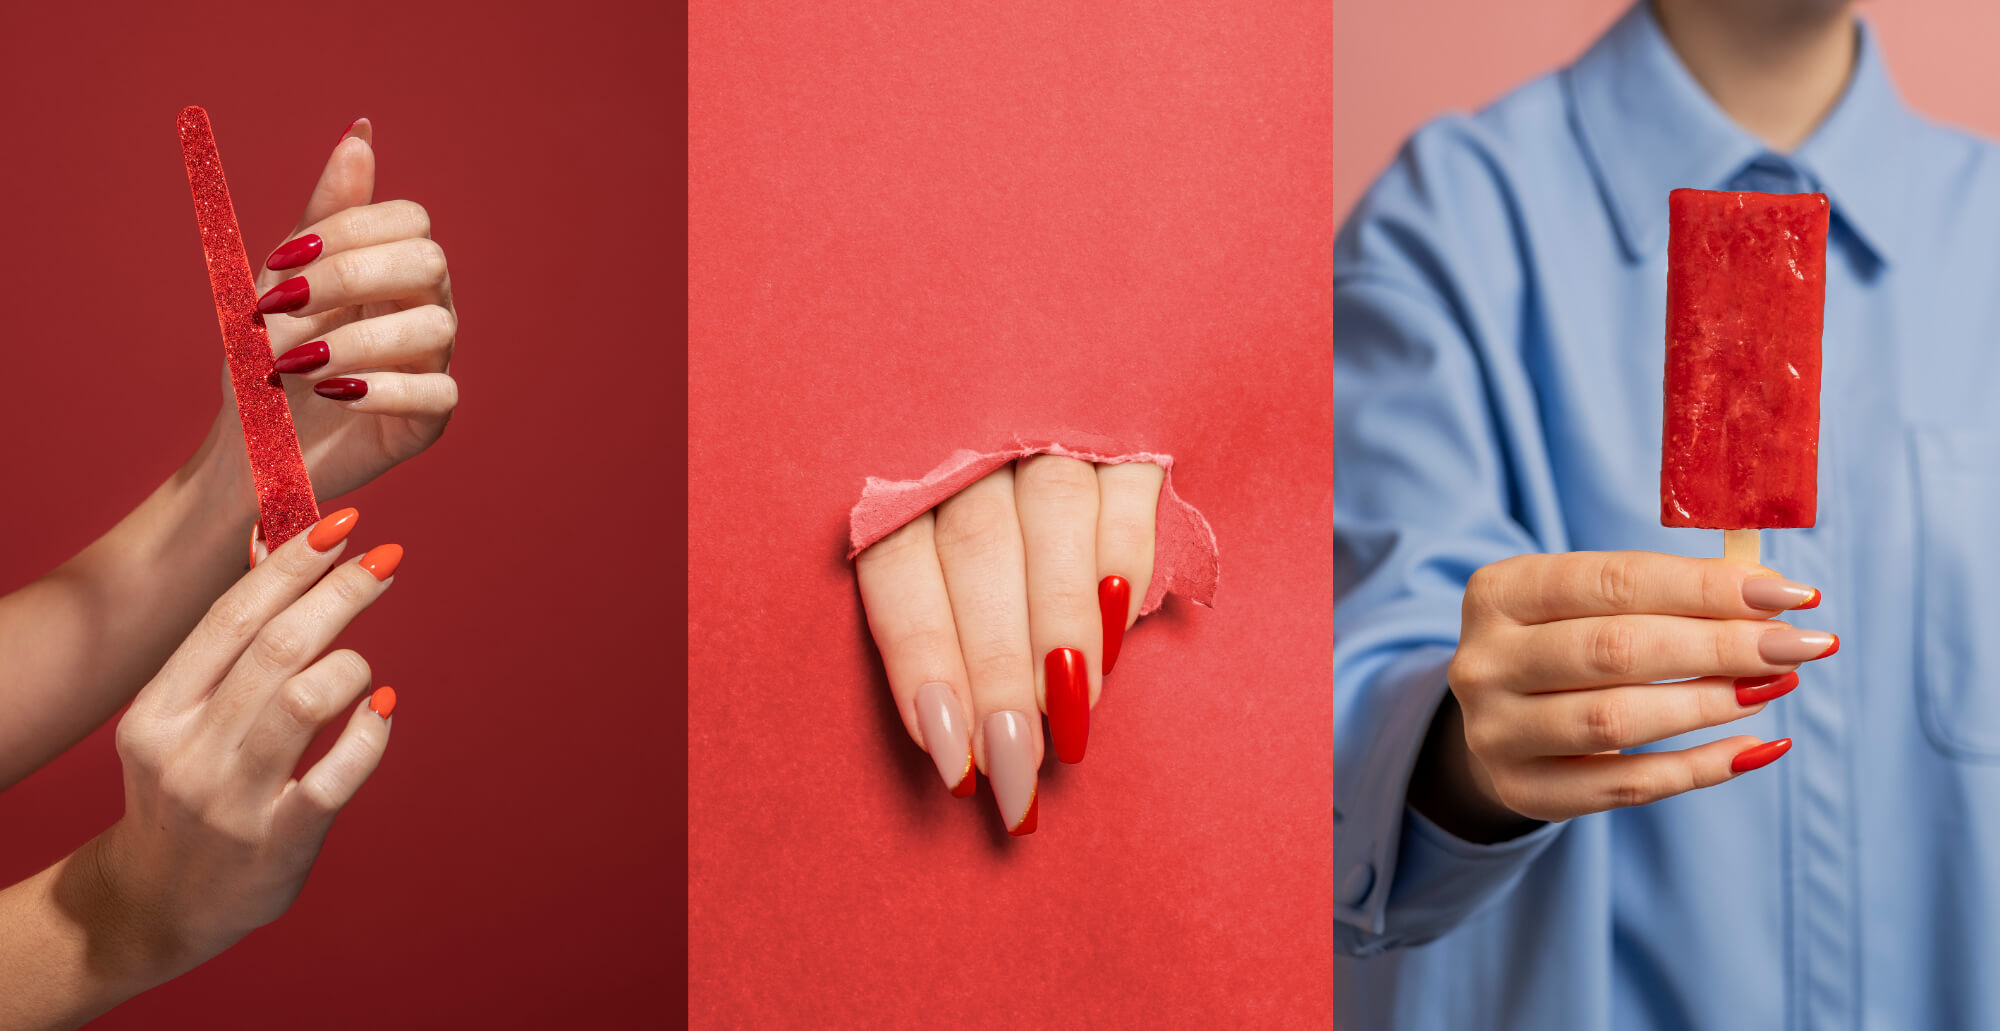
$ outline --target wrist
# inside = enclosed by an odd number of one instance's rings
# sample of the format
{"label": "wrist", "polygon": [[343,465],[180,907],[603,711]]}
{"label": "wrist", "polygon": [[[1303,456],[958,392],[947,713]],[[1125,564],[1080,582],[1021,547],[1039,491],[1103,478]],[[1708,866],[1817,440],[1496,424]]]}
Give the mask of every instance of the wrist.
{"label": "wrist", "polygon": [[247,457],[236,436],[232,433],[234,412],[224,409],[217,417],[203,441],[166,486],[187,495],[190,510],[204,513],[215,522],[240,527],[245,539],[257,515],[257,502],[253,478]]}
{"label": "wrist", "polygon": [[1544,823],[1514,812],[1501,801],[1483,765],[1466,745],[1462,714],[1455,695],[1447,691],[1432,721],[1410,782],[1407,799],[1411,806],[1441,828],[1464,840],[1480,844],[1494,844],[1527,834]]}
{"label": "wrist", "polygon": [[122,865],[121,853],[115,845],[116,826],[87,842],[65,859],[55,887],[60,905],[86,939],[90,975],[99,990],[123,998],[151,988],[198,964],[203,957],[192,956],[172,932],[161,906],[150,905],[130,888],[134,882]]}

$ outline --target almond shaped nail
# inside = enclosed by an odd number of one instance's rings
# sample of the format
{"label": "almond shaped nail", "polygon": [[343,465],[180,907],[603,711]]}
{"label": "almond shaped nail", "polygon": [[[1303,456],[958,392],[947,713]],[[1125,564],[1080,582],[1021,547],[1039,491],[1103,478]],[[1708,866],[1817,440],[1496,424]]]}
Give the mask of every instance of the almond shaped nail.
{"label": "almond shaped nail", "polygon": [[976,785],[970,745],[970,726],[957,697],[949,684],[932,682],[921,687],[913,703],[923,740],[947,789],[957,797],[968,797]]}
{"label": "almond shaped nail", "polygon": [[314,341],[291,348],[275,359],[273,364],[275,371],[281,374],[294,375],[313,371],[327,364],[330,359],[330,351],[326,341]]}
{"label": "almond shaped nail", "polygon": [[1770,701],[1788,693],[1797,687],[1801,680],[1795,671],[1776,676],[1739,678],[1735,682],[1735,693],[1740,706],[1748,707]]}
{"label": "almond shaped nail", "polygon": [[266,315],[292,312],[304,307],[310,301],[310,284],[304,276],[295,276],[276,285],[259,298],[257,305],[258,313]]}
{"label": "almond shaped nail", "polygon": [[1785,627],[1764,632],[1758,642],[1759,655],[1763,662],[1775,664],[1801,663],[1828,657],[1839,649],[1838,637],[1831,633]]}
{"label": "almond shaped nail", "polygon": [[368,382],[362,379],[346,377],[335,377],[321,381],[313,386],[314,392],[320,396],[337,401],[359,400],[368,393]]}
{"label": "almond shaped nail", "polygon": [[376,579],[384,581],[394,575],[403,557],[404,549],[399,545],[391,543],[378,546],[365,554],[359,561],[359,565],[373,575]]}
{"label": "almond shaped nail", "polygon": [[1015,710],[1001,710],[988,716],[983,723],[987,756],[986,772],[1001,819],[1011,834],[1022,835],[1033,832],[1036,825],[1037,768],[1034,736],[1039,727],[1025,714]]}
{"label": "almond shaped nail", "polygon": [[358,522],[358,509],[348,507],[327,515],[311,527],[307,535],[308,546],[316,552],[325,553],[347,538]]}
{"label": "almond shaped nail", "polygon": [[1735,756],[1731,763],[1731,772],[1740,773],[1757,769],[1770,764],[1788,752],[1793,743],[1792,739],[1786,738],[1760,744],[1747,749]]}
{"label": "almond shaped nail", "polygon": [[1103,674],[1108,675],[1113,669],[1121,651],[1130,601],[1130,583],[1123,576],[1111,575],[1103,578],[1098,587],[1102,628]]}
{"label": "almond shaped nail", "polygon": [[1818,603],[1818,591],[1812,587],[1775,576],[1756,576],[1743,581],[1742,596],[1747,605],[1756,609],[1781,611],[1812,607]]}
{"label": "almond shaped nail", "polygon": [[319,256],[323,248],[323,240],[316,234],[307,234],[282,245],[267,258],[266,267],[271,270],[286,270],[299,267],[309,263]]}

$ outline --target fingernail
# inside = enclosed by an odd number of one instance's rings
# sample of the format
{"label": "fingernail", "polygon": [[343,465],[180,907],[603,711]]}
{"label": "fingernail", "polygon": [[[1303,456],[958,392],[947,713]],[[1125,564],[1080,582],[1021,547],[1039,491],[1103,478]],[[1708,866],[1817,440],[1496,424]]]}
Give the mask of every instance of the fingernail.
{"label": "fingernail", "polygon": [[368,704],[369,708],[385,720],[391,716],[396,705],[397,697],[394,687],[382,686],[371,694]]}
{"label": "fingernail", "polygon": [[310,528],[307,537],[308,546],[316,552],[325,553],[348,537],[358,521],[358,509],[349,507],[327,515]]}
{"label": "fingernail", "polygon": [[380,580],[386,580],[395,573],[403,557],[404,549],[399,545],[391,543],[378,546],[366,553],[359,561],[359,565]]}
{"label": "fingernail", "polygon": [[336,146],[351,135],[361,138],[372,146],[372,125],[365,116],[353,120],[347,128],[343,130],[336,142]]}
{"label": "fingernail", "polygon": [[1087,673],[1084,654],[1074,648],[1058,648],[1050,651],[1045,659],[1045,685],[1048,717],[1057,757],[1065,763],[1080,763],[1084,757],[1088,738],[1090,714]]}
{"label": "fingernail", "polygon": [[1746,579],[1743,584],[1742,596],[1746,604],[1753,608],[1768,610],[1790,610],[1812,607],[1818,603],[1818,590],[1777,576],[1759,576]]}
{"label": "fingernail", "polygon": [[265,293],[257,302],[257,311],[266,315],[295,311],[305,306],[309,300],[309,283],[304,276],[296,276],[278,284]]}
{"label": "fingernail", "polygon": [[323,240],[317,234],[307,234],[282,245],[267,258],[266,267],[271,270],[284,270],[299,267],[312,261],[320,255],[323,247]]}
{"label": "fingernail", "polygon": [[1113,575],[1104,578],[1099,584],[1098,591],[1103,631],[1103,672],[1106,676],[1112,671],[1120,652],[1130,600],[1130,583],[1122,577]]}
{"label": "fingernail", "polygon": [[1788,693],[1799,685],[1799,677],[1795,671],[1777,676],[1738,678],[1735,682],[1736,698],[1741,706],[1747,707],[1769,701]]}
{"label": "fingernail", "polygon": [[314,390],[319,396],[339,401],[349,401],[359,399],[365,396],[368,390],[367,381],[355,378],[336,377],[324,380],[314,385]]}
{"label": "fingernail", "polygon": [[1001,817],[1010,834],[1018,836],[1032,833],[1037,827],[1037,775],[1033,734],[1038,730],[1025,713],[1004,709],[988,716],[984,724],[988,758],[987,773]]}
{"label": "fingernail", "polygon": [[1839,642],[1836,635],[1824,632],[1786,628],[1767,631],[1761,636],[1758,646],[1761,659],[1768,663],[1779,664],[1812,661],[1830,656],[1838,650]]}
{"label": "fingernail", "polygon": [[325,365],[330,359],[330,352],[327,343],[323,341],[315,341],[291,348],[274,360],[274,369],[281,374],[299,374],[309,372]]}
{"label": "fingernail", "polygon": [[971,753],[969,724],[950,685],[938,682],[924,684],[915,700],[915,708],[924,742],[946,786],[955,797],[971,796],[977,785]]}
{"label": "fingernail", "polygon": [[1739,773],[1757,769],[1772,763],[1787,752],[1793,744],[1792,739],[1785,738],[1756,745],[1740,753],[1733,758],[1731,764],[1732,772]]}

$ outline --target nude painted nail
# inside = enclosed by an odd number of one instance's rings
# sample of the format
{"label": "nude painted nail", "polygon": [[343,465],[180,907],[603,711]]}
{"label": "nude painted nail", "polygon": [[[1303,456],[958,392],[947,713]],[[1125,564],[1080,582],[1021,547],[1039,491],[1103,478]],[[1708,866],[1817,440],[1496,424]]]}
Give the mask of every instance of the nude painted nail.
{"label": "nude painted nail", "polygon": [[377,689],[370,697],[368,704],[369,709],[385,720],[391,716],[397,701],[397,696],[394,688],[386,685]]}
{"label": "nude painted nail", "polygon": [[915,700],[915,709],[923,740],[947,789],[956,797],[968,797],[977,786],[970,746],[970,726],[950,685],[940,682],[923,684]]}
{"label": "nude painted nail", "polygon": [[1789,610],[1814,607],[1818,604],[1819,592],[1814,588],[1776,576],[1759,576],[1745,580],[1742,589],[1742,596],[1746,604],[1753,608],[1767,610]]}
{"label": "nude painted nail", "polygon": [[1002,710],[989,715],[984,723],[986,748],[988,761],[986,771],[1003,822],[1010,834],[1018,836],[1032,833],[1036,828],[1037,772],[1034,735],[1039,730],[1026,714],[1012,710]]}
{"label": "nude painted nail", "polygon": [[1767,630],[1761,637],[1758,644],[1761,659],[1767,663],[1778,664],[1800,663],[1824,658],[1835,653],[1839,647],[1838,637],[1831,633],[1790,628]]}
{"label": "nude painted nail", "polygon": [[403,557],[404,549],[399,545],[391,543],[378,546],[365,554],[359,561],[359,565],[379,580],[386,580],[394,575]]}

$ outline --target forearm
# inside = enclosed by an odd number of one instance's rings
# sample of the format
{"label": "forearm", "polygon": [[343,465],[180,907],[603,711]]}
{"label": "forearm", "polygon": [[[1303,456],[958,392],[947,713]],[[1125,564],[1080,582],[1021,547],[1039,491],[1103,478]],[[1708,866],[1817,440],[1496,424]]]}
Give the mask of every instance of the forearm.
{"label": "forearm", "polygon": [[100,860],[96,838],[49,868],[0,892],[0,1031],[19,1031],[76,1027],[125,1000],[179,973],[181,965],[151,946],[140,922],[119,903]]}
{"label": "forearm", "polygon": [[192,459],[106,534],[49,574],[0,599],[0,699],[10,716],[0,723],[0,788],[13,784],[88,734],[127,702],[152,677],[214,599],[244,572],[249,534],[255,519],[255,497],[244,457],[221,446],[220,422]]}

